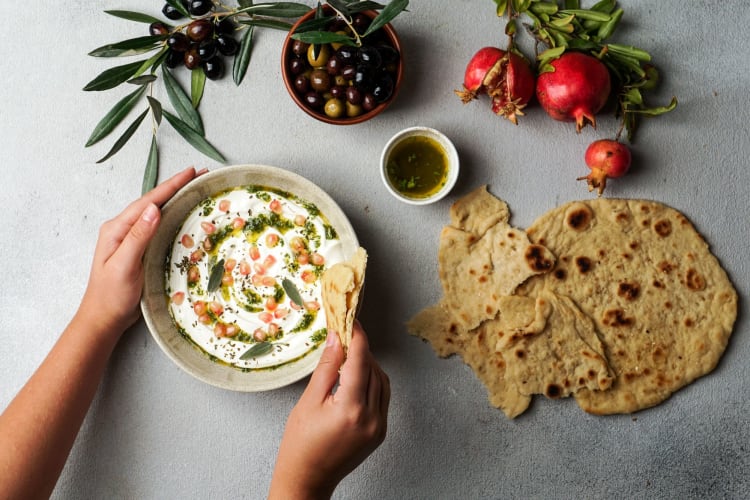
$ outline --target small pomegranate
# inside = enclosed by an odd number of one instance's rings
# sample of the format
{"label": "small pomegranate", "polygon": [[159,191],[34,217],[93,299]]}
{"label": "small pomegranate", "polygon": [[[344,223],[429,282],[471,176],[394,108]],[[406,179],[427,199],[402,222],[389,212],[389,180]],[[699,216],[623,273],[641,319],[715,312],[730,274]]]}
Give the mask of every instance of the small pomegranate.
{"label": "small pomegranate", "polygon": [[601,139],[590,144],[585,153],[585,162],[592,171],[589,175],[577,178],[581,180],[587,179],[590,192],[598,188],[598,195],[601,196],[606,186],[606,181],[608,177],[617,178],[626,174],[631,164],[631,153],[628,147],[619,141],[610,139]]}
{"label": "small pomegranate", "polygon": [[611,90],[611,84],[609,72],[605,65],[595,57],[578,52],[566,52],[558,58],[549,63],[555,70],[539,74],[536,85],[536,93],[537,99],[544,110],[555,120],[576,122],[576,131],[580,133],[581,129],[588,123],[596,127],[595,115],[600,111],[607,101]]}
{"label": "small pomegranate", "polygon": [[491,99],[493,112],[517,124],[517,116],[523,115],[523,109],[533,97],[535,85],[535,77],[528,62],[523,57],[512,51],[505,51],[495,47],[484,47],[473,56],[467,65],[464,77],[463,90],[455,90],[456,94],[461,98],[462,102],[467,103],[483,94],[487,94]]}

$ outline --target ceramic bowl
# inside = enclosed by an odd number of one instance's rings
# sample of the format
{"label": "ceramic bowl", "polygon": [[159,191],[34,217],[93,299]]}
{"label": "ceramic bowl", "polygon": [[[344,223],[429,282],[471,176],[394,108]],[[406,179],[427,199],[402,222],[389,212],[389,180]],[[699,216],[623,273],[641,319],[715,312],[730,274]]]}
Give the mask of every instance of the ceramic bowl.
{"label": "ceramic bowl", "polygon": [[[394,135],[386,144],[382,152],[380,160],[380,168],[382,181],[390,194],[404,203],[415,205],[424,205],[433,203],[447,196],[456,184],[460,168],[459,156],[453,143],[445,134],[433,128],[421,126],[406,128]],[[421,137],[431,139],[441,147],[446,166],[446,173],[443,185],[426,195],[413,195],[407,190],[403,190],[393,183],[388,173],[391,156],[395,149],[405,141],[415,137]]]}
{"label": "ceramic bowl", "polygon": [[[333,118],[325,114],[323,109],[313,109],[305,100],[305,95],[295,89],[294,81],[297,76],[290,67],[290,62],[297,57],[292,49],[295,41],[291,36],[302,24],[312,20],[315,14],[315,9],[298,19],[285,39],[282,50],[282,78],[289,95],[299,108],[311,117],[323,122],[336,125],[349,125],[362,123],[373,118],[383,112],[395,99],[402,81],[404,70],[403,52],[399,38],[391,24],[385,25],[380,31],[385,38],[388,44],[396,50],[399,56],[396,66],[393,91],[389,99],[377,105],[372,109],[356,116],[352,117],[343,116],[338,118]],[[361,13],[372,19],[377,16],[377,11],[365,11]],[[332,10],[325,4],[324,10],[329,16]],[[369,36],[375,37],[377,33]]]}
{"label": "ceramic bowl", "polygon": [[323,349],[321,343],[299,359],[270,369],[246,371],[214,361],[179,332],[170,314],[166,289],[165,268],[176,235],[188,215],[203,201],[216,194],[238,186],[257,185],[275,188],[294,195],[317,206],[326,217],[338,234],[344,258],[351,257],[358,247],[357,237],[347,217],[332,198],[312,182],[296,174],[281,168],[262,165],[241,165],[220,168],[198,177],[183,188],[163,206],[160,228],[144,254],[145,282],[141,307],[146,324],[156,342],[165,354],[184,371],[203,382],[225,389],[250,392],[270,390],[293,383],[310,374],[316,366]]}

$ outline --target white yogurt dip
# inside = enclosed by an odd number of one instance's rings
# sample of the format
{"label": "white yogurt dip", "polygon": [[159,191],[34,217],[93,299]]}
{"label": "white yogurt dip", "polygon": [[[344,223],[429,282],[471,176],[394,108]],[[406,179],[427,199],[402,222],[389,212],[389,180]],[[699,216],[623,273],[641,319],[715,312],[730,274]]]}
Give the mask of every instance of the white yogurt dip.
{"label": "white yogurt dip", "polygon": [[251,185],[221,192],[201,202],[188,216],[176,235],[170,251],[166,269],[166,290],[170,313],[180,333],[214,360],[244,370],[270,369],[303,357],[321,344],[326,335],[326,319],[322,306],[320,278],[326,268],[344,259],[341,242],[335,230],[318,208],[291,194],[273,188]]}

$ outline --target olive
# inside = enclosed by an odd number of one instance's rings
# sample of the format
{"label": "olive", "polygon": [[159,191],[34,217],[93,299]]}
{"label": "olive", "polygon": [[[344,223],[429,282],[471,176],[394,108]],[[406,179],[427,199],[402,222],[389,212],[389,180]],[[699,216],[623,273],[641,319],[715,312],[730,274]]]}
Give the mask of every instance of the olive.
{"label": "olive", "polygon": [[179,10],[167,3],[163,6],[162,11],[163,15],[169,19],[173,20],[177,20],[186,17]]}
{"label": "olive", "polygon": [[330,87],[330,93],[332,97],[343,100],[346,99],[346,89],[351,87],[345,87],[338,85],[334,85]]}
{"label": "olive", "polygon": [[336,75],[333,82],[334,84],[335,85],[344,87],[348,86],[349,83],[347,79],[346,79],[341,75]]}
{"label": "olive", "polygon": [[[315,68],[324,67],[326,64],[330,55],[330,50],[328,45],[316,45],[312,44],[308,47],[307,54],[307,58],[310,65]],[[317,48],[317,55],[316,52],[316,46]]]}
{"label": "olive", "polygon": [[167,40],[167,46],[173,50],[180,52],[184,52],[189,49],[190,44],[189,40],[184,33],[180,32],[176,32],[171,34]]}
{"label": "olive", "polygon": [[377,47],[377,49],[380,54],[382,61],[383,65],[391,65],[397,63],[399,59],[399,54],[396,49],[389,45],[382,44]]}
{"label": "olive", "polygon": [[198,55],[198,47],[194,45],[189,48],[184,54],[183,59],[185,67],[192,70],[200,65],[200,58]]}
{"label": "olive", "polygon": [[310,89],[309,80],[306,76],[302,75],[298,75],[294,81],[294,87],[299,93],[304,94]]}
{"label": "olive", "polygon": [[326,115],[332,118],[338,118],[342,116],[345,112],[345,108],[344,104],[340,99],[332,98],[325,102],[324,111]]}
{"label": "olive", "polygon": [[199,19],[191,22],[186,29],[186,34],[189,39],[196,42],[200,42],[212,36],[214,27],[210,21],[206,19]]}
{"label": "olive", "polygon": [[319,68],[312,71],[310,75],[310,85],[312,89],[318,92],[322,92],[326,91],[330,88],[331,84],[331,79],[329,74],[324,70]]}
{"label": "olive", "polygon": [[343,66],[343,65],[335,54],[330,56],[327,62],[326,67],[327,71],[331,76],[335,76],[339,74]]}
{"label": "olive", "polygon": [[206,14],[213,9],[213,4],[211,0],[191,0],[188,4],[188,10],[192,16],[201,16]]}
{"label": "olive", "polygon": [[377,103],[382,103],[388,100],[391,96],[393,94],[394,86],[393,78],[388,74],[383,74],[385,75],[381,75],[375,83],[372,89],[372,93]]}
{"label": "olive", "polygon": [[352,25],[358,33],[364,33],[371,24],[371,19],[363,13],[359,13],[352,16]]}
{"label": "olive", "polygon": [[160,36],[169,34],[169,29],[167,25],[161,22],[154,22],[149,25],[149,34],[153,36]]}
{"label": "olive", "polygon": [[217,33],[224,34],[229,34],[229,35],[233,34],[237,27],[230,17],[226,17],[217,23],[216,22],[215,30]]}
{"label": "olive", "polygon": [[376,101],[374,96],[370,93],[366,93],[363,98],[362,102],[362,106],[365,111],[370,111],[376,107],[378,103]]}
{"label": "olive", "polygon": [[357,60],[360,64],[368,66],[374,68],[379,68],[382,64],[382,60],[381,55],[377,48],[367,45],[363,45],[357,52]]}
{"label": "olive", "polygon": [[203,62],[202,65],[203,70],[207,78],[211,80],[216,80],[222,77],[224,72],[224,65],[223,60],[219,57],[213,57]]}
{"label": "olive", "polygon": [[343,67],[341,71],[341,76],[346,80],[352,80],[355,78],[356,72],[357,71],[355,66],[351,65],[346,65],[348,66]]}
{"label": "olive", "polygon": [[362,104],[353,104],[347,101],[345,104],[346,110],[346,115],[349,117],[355,117],[360,115],[364,112]]}
{"label": "olive", "polygon": [[337,50],[336,55],[337,57],[342,63],[347,64],[353,63],[355,60],[357,49],[351,46],[343,45]]}
{"label": "olive", "polygon": [[346,100],[348,103],[356,105],[362,103],[363,97],[363,93],[357,87],[351,86],[346,88]]}
{"label": "olive", "polygon": [[290,60],[289,66],[290,72],[294,75],[298,75],[304,72],[307,68],[306,63],[299,58],[294,58]]}
{"label": "olive", "polygon": [[358,65],[353,79],[353,85],[361,89],[366,90],[371,90],[373,86],[373,81],[375,76],[374,69],[368,66],[362,65]]}
{"label": "olive", "polygon": [[298,40],[294,40],[292,47],[292,52],[297,55],[300,56],[306,55],[309,47],[308,43]]}
{"label": "olive", "polygon": [[317,93],[313,91],[309,91],[311,92],[306,93],[304,97],[304,102],[311,108],[317,110],[322,108],[324,103],[322,97]]}
{"label": "olive", "polygon": [[238,42],[228,34],[220,34],[215,41],[219,52],[223,55],[227,56],[231,56],[235,54],[238,50],[239,46]]}
{"label": "olive", "polygon": [[182,52],[176,51],[172,49],[169,49],[166,56],[164,64],[169,68],[175,68],[184,62],[184,53]]}
{"label": "olive", "polygon": [[[340,47],[344,45],[344,43],[342,42],[331,42],[331,46],[334,50],[338,50]],[[336,29],[335,34],[339,35],[346,36],[348,37],[348,33],[346,31],[342,30],[337,30]]]}
{"label": "olive", "polygon": [[213,40],[205,40],[200,43],[198,47],[197,52],[201,60],[206,61],[214,57],[217,53],[217,46]]}

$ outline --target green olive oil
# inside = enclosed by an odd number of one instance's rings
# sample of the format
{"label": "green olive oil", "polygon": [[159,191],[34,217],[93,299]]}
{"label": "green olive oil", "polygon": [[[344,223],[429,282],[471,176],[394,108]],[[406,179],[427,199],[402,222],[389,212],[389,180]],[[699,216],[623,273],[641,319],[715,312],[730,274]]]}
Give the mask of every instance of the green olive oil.
{"label": "green olive oil", "polygon": [[394,188],[405,196],[413,198],[426,198],[438,192],[446,183],[448,171],[448,160],[446,151],[438,141],[430,137],[415,135],[406,138],[392,149],[387,162],[386,169],[389,181]]}

